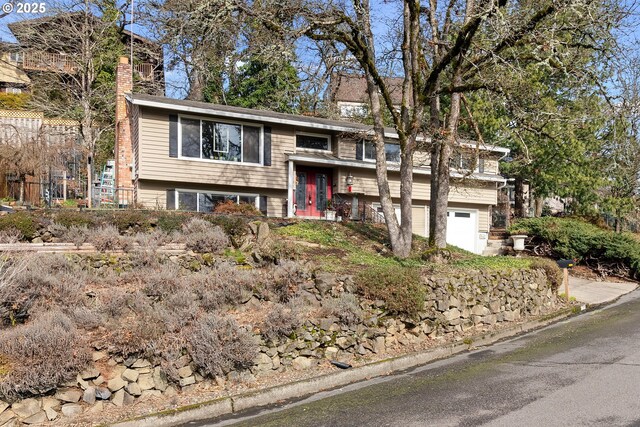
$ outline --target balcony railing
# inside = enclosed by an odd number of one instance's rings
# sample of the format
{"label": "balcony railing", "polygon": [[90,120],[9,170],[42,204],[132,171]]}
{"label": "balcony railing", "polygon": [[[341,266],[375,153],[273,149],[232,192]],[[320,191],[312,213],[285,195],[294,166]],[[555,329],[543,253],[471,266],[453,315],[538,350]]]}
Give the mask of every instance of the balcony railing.
{"label": "balcony railing", "polygon": [[[26,51],[22,57],[22,69],[29,71],[43,71],[73,74],[77,71],[77,65],[70,55],[35,51]],[[154,73],[154,64],[150,63],[137,63],[133,67],[137,76],[144,81],[153,81],[155,76]]]}
{"label": "balcony railing", "polygon": [[140,79],[144,81],[154,81],[154,64],[150,63],[139,63],[132,66]]}
{"label": "balcony railing", "polygon": [[64,54],[60,54],[44,52],[24,52],[22,67],[26,70],[39,71],[49,71],[73,74],[76,70],[76,65],[70,56]]}

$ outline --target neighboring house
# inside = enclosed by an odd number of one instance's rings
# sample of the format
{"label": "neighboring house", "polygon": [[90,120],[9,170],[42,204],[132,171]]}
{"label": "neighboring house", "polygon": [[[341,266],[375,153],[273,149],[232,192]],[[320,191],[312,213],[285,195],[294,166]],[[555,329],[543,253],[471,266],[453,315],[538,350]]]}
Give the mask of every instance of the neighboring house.
{"label": "neighboring house", "polygon": [[[72,26],[84,19],[84,13],[77,12],[15,22],[8,25],[18,43],[0,43],[0,91],[7,93],[20,93],[29,91],[32,73],[51,72],[66,74],[75,74],[78,66],[76,55],[79,51],[82,40],[61,38],[59,29]],[[142,36],[123,30],[121,34],[123,43],[129,50],[133,44],[135,74],[139,91],[159,95],[164,94],[164,64],[162,46]],[[52,40],[43,45],[43,36],[48,33],[58,34],[60,41]],[[99,20],[95,17],[91,17],[95,21]],[[74,50],[77,42],[78,49]]]}
{"label": "neighboring house", "polygon": [[[366,139],[371,133],[371,126],[354,123],[135,94],[119,95],[117,114],[119,129],[116,150],[118,154],[116,183],[119,188],[132,187],[135,193],[136,202],[148,208],[154,208],[211,211],[218,202],[228,200],[253,204],[268,216],[285,217],[324,218],[334,202],[344,200],[358,206],[366,205],[375,208],[379,205],[378,188],[375,176],[374,148]],[[452,187],[449,200],[448,242],[480,254],[485,247],[490,221],[490,207],[497,203],[497,187],[505,182],[498,174],[498,161],[508,150],[498,147],[482,147],[483,157],[475,171]],[[430,186],[430,171],[423,153],[421,163],[416,161],[413,195],[413,227],[415,234],[427,235]],[[398,148],[393,132],[389,131],[387,149],[391,190],[395,201],[399,202]],[[122,94],[130,91],[129,82],[125,77],[117,80]],[[124,60],[118,68],[122,76],[130,75],[129,66]],[[461,144],[467,146],[469,155],[475,153],[473,144]],[[464,174],[452,170],[453,177],[462,178]]]}
{"label": "neighboring house", "polygon": [[[331,77],[328,89],[328,100],[330,105],[335,107],[339,116],[343,118],[359,119],[363,119],[368,116],[369,104],[366,81],[363,76],[354,74],[334,73]],[[394,107],[399,110],[402,102],[402,90],[403,78],[385,78]]]}

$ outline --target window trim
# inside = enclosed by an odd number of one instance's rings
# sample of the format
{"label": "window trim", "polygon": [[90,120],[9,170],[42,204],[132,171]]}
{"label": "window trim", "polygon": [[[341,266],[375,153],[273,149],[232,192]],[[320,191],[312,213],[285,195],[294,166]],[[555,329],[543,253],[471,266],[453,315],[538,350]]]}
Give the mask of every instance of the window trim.
{"label": "window trim", "polygon": [[[474,151],[472,155],[475,160],[476,167],[472,171],[468,169],[463,167],[463,162],[465,159],[462,152],[451,153],[454,155],[459,155],[456,160],[458,160],[457,164],[454,165],[450,168],[455,172],[463,174],[468,173],[480,173],[480,164],[481,160],[486,160],[480,155],[476,156]],[[451,156],[451,161],[453,161],[455,157]]]}
{"label": "window trim", "polygon": [[[179,208],[179,193],[193,193],[197,194],[196,201],[196,212],[202,212],[199,210],[200,206],[200,197],[199,197],[201,193],[207,194],[227,196],[232,195],[240,197],[255,197],[254,205],[259,211],[260,207],[259,205],[260,201],[260,194],[237,192],[212,191],[200,190],[186,189],[182,188],[175,188],[174,191],[175,205],[177,211],[183,210]],[[195,212],[193,211],[185,211],[188,212]]]}
{"label": "window trim", "polygon": [[[311,152],[315,152],[326,153],[332,151],[332,135],[328,134],[324,134],[305,132],[295,132],[294,139],[295,147],[296,151]],[[324,138],[328,141],[328,149],[316,149],[310,148],[298,147],[297,143],[297,139],[298,135],[317,137]]]}
{"label": "window trim", "polygon": [[[177,148],[178,154],[177,159],[184,160],[212,163],[238,165],[258,167],[265,167],[264,162],[264,123],[254,123],[242,121],[220,119],[216,117],[211,117],[183,114],[178,114],[177,129]],[[238,125],[241,126],[240,133],[240,161],[221,160],[204,158],[203,157],[202,132],[203,126],[203,121],[213,122],[214,126],[218,124]],[[184,156],[182,154],[182,118],[200,120],[200,158]],[[244,136],[244,126],[254,127],[260,129],[259,144],[259,151],[260,163],[244,162],[244,152],[243,148]]]}
{"label": "window trim", "polygon": [[[376,159],[375,158],[371,159],[370,158],[366,158],[366,141],[367,140],[363,139],[361,140],[362,146],[362,155],[363,161],[371,163],[375,163]],[[386,159],[386,151],[385,154],[385,158],[387,162],[388,163],[395,164],[397,165],[401,163],[400,160],[396,161],[394,160],[390,160]],[[385,146],[388,145],[395,145],[399,146],[399,144],[397,144],[389,143],[385,142]]]}

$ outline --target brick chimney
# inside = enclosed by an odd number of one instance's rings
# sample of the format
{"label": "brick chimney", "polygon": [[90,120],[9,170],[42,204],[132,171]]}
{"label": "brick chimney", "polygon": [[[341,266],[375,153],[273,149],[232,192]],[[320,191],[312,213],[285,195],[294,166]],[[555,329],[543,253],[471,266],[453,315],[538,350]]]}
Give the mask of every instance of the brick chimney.
{"label": "brick chimney", "polygon": [[115,182],[116,188],[133,188],[131,165],[133,161],[132,156],[132,143],[130,118],[125,95],[132,93],[132,67],[127,57],[120,57],[116,72],[116,102],[115,119],[116,129],[115,152]]}

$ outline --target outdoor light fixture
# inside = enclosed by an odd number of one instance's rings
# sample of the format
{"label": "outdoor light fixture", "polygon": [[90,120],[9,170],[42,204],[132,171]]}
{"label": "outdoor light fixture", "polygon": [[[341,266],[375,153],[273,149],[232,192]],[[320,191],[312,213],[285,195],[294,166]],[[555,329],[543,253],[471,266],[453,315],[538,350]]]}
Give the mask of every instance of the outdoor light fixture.
{"label": "outdoor light fixture", "polygon": [[346,183],[348,190],[349,193],[352,192],[352,184],[353,186],[354,179],[350,172],[349,172],[347,176],[346,177]]}

